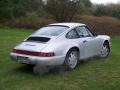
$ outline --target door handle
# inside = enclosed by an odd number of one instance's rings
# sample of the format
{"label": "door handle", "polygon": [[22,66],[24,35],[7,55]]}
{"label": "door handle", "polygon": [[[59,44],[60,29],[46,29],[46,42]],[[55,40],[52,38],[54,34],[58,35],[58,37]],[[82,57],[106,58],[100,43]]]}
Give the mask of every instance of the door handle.
{"label": "door handle", "polygon": [[89,41],[85,40],[82,42],[85,43]]}

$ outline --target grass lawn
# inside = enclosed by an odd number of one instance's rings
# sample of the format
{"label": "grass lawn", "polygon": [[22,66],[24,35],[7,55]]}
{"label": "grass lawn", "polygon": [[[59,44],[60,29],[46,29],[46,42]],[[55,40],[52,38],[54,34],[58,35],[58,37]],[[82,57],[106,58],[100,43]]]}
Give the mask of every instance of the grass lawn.
{"label": "grass lawn", "polygon": [[85,63],[79,64],[79,65],[76,69],[72,71],[68,71],[61,73],[51,72],[47,74],[43,75],[39,75],[35,74],[32,72],[32,68],[27,67],[26,65],[22,65],[17,63],[10,60],[9,55],[10,52],[13,47],[20,42],[27,36],[33,32],[32,30],[16,29],[4,28],[0,28],[0,90],[120,90],[120,38],[112,38],[112,50],[110,55],[108,59],[97,59],[86,61]]}

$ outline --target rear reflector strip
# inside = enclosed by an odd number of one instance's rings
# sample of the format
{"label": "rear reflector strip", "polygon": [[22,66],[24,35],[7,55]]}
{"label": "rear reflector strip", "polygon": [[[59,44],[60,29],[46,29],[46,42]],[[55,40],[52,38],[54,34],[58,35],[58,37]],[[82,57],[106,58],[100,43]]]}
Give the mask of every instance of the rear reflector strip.
{"label": "rear reflector strip", "polygon": [[19,54],[34,56],[45,57],[51,57],[55,56],[54,52],[49,52],[45,53],[39,52],[34,52],[22,50],[13,49],[13,51],[11,52]]}

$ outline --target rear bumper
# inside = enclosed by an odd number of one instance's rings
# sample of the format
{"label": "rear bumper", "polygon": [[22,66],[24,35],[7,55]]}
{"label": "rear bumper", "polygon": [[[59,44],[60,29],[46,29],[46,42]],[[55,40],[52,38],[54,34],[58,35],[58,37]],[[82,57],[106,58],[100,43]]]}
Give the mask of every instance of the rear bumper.
{"label": "rear bumper", "polygon": [[[61,56],[51,57],[41,57],[31,56],[19,54],[14,53],[10,53],[11,60],[21,63],[27,64],[31,64],[35,65],[38,64],[42,65],[51,66],[62,65],[65,59],[65,56]],[[19,60],[16,58],[20,56],[21,57],[27,57],[27,60]]]}

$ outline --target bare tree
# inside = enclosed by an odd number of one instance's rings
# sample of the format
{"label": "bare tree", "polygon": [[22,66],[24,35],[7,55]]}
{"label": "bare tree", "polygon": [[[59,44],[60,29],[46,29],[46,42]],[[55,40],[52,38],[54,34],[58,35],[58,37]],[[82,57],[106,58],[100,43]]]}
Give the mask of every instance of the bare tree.
{"label": "bare tree", "polygon": [[56,20],[60,22],[64,22],[71,21],[75,15],[76,14],[78,13],[80,4],[80,0],[47,0],[47,3],[45,4],[45,8],[49,14],[51,14]]}

